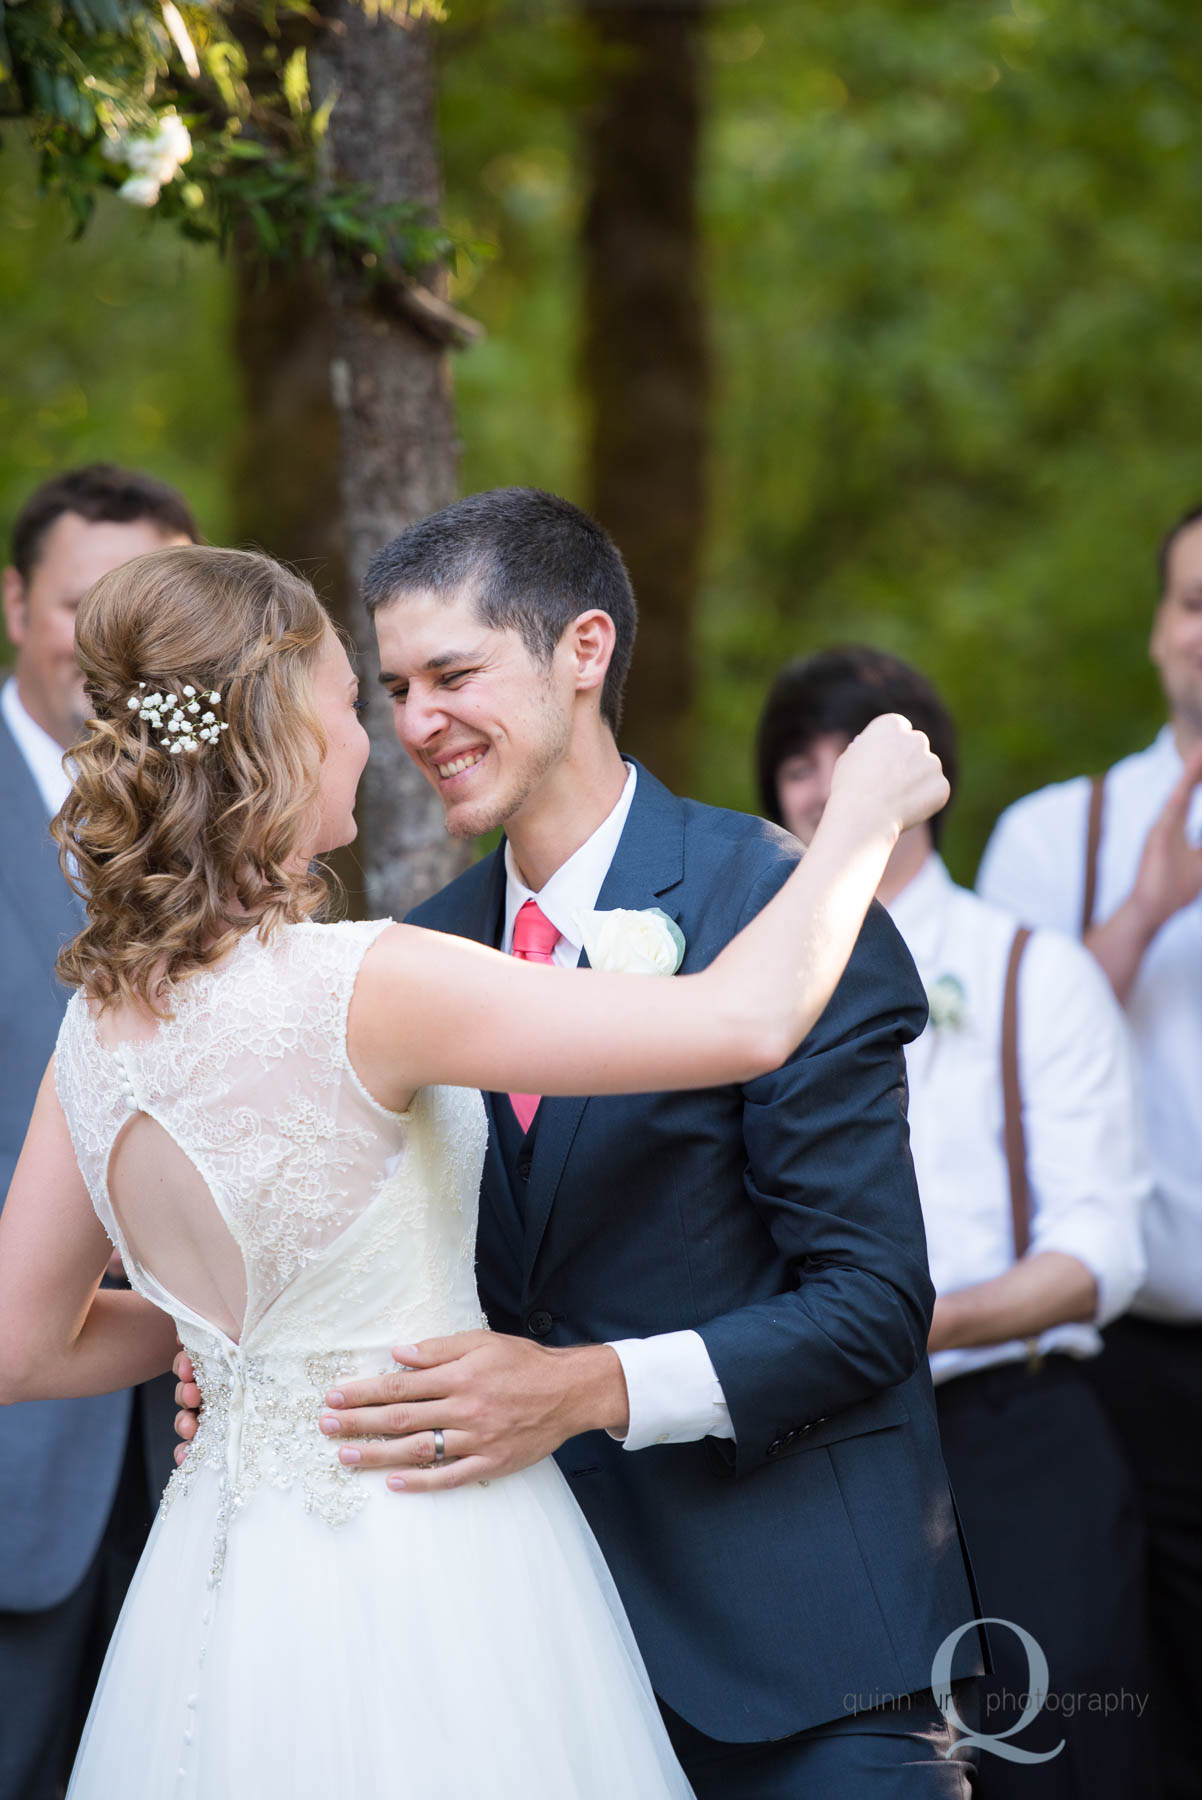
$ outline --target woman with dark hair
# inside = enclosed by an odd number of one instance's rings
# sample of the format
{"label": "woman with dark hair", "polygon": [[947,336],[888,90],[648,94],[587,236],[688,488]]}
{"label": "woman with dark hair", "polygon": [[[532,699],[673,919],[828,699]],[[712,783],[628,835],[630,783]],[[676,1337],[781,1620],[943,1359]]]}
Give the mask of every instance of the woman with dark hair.
{"label": "woman with dark hair", "polygon": [[[828,819],[800,869],[706,972],[670,982],[543,968],[407,925],[314,923],[326,893],[313,859],[354,836],[353,798],[368,752],[348,657],[307,583],[260,555],[191,547],[141,557],[98,582],[79,609],[78,651],[94,716],[73,755],[76,785],[56,825],[65,860],[88,903],[88,925],[59,961],[75,989],[0,1222],[0,1400],[101,1392],[168,1367],[179,1332],[205,1397],[200,1429],[171,1485],[113,1641],[71,1783],[72,1800],[238,1800],[407,1794],[525,1798],[533,1781],[560,1800],[687,1794],[614,1588],[554,1462],[486,1483],[453,1430],[429,1432],[428,1461],[454,1462],[454,1491],[390,1502],[383,1472],[349,1468],[317,1428],[330,1382],[392,1367],[391,1346],[481,1326],[472,1255],[485,1119],[477,1087],[544,1094],[654,1090],[750,1079],[786,1058],[827,1004],[899,831],[942,802],[947,788],[923,738],[897,718],[872,727],[840,763]],[[111,1238],[119,1246],[134,1292],[98,1292]]]}
{"label": "woman with dark hair", "polygon": [[[943,768],[953,797],[959,775],[956,725],[931,684],[920,672],[885,652],[867,646],[851,645],[826,650],[786,666],[776,677],[763,706],[756,734],[756,769],[762,814],[809,840],[822,806],[800,834],[792,788],[806,779],[815,760],[828,770],[844,747],[880,714],[898,710],[926,735]],[[943,822],[943,810],[924,823],[937,847]]]}

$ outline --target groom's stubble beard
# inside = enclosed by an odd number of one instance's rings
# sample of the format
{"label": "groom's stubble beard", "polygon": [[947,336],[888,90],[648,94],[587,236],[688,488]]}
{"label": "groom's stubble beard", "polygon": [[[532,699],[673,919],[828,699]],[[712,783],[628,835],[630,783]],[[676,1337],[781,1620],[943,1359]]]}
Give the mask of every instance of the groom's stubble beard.
{"label": "groom's stubble beard", "polygon": [[[507,826],[516,815],[525,809],[551,772],[564,758],[571,744],[572,722],[570,714],[559,712],[549,703],[545,709],[546,729],[521,766],[512,770],[496,792],[459,807],[445,806],[445,822],[448,835],[457,839],[482,836]],[[490,743],[489,755],[497,753]],[[548,694],[553,690],[548,679]]]}

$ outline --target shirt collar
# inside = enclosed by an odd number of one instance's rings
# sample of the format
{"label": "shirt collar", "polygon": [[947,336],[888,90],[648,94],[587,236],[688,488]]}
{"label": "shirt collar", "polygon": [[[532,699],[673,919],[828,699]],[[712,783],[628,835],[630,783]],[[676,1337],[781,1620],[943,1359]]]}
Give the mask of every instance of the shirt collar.
{"label": "shirt collar", "polygon": [[[1155,795],[1155,805],[1158,812],[1171,788],[1179,781],[1184,769],[1184,760],[1178,747],[1172,723],[1165,723],[1144,755],[1143,766],[1145,782],[1150,792]],[[1192,843],[1202,842],[1202,786],[1198,786],[1191,795],[1187,815],[1187,832]]]}
{"label": "shirt collar", "polygon": [[71,790],[71,777],[62,767],[64,753],[62,747],[29,713],[20,700],[16,679],[12,676],[0,690],[0,709],[51,817],[60,810]]}
{"label": "shirt collar", "polygon": [[1179,774],[1184,765],[1177,745],[1173,725],[1167,721],[1157,734],[1150,748],[1156,759],[1171,767]]}
{"label": "shirt collar", "polygon": [[929,963],[939,950],[944,916],[948,900],[954,891],[954,884],[940,856],[932,851],[913,879],[888,903],[887,909],[893,922],[920,968]]}
{"label": "shirt collar", "polygon": [[1173,779],[1178,779],[1186,764],[1177,746],[1177,735],[1170,724],[1163,724],[1147,748],[1158,763],[1164,763],[1164,768],[1173,770]]}
{"label": "shirt collar", "polygon": [[582,946],[578,914],[594,909],[624,828],[634,796],[638,772],[628,763],[626,781],[617,803],[591,836],[560,866],[537,893],[526,886],[519,875],[511,844],[505,841],[506,896],[504,930],[501,947],[506,954],[511,951],[515,916],[525,901],[532,898],[578,956]]}

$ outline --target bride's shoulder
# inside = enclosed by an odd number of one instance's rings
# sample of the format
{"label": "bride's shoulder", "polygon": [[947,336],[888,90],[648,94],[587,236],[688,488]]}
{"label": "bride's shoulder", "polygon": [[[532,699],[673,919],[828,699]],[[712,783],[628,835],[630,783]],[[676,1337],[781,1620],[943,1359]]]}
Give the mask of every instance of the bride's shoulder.
{"label": "bride's shoulder", "polygon": [[281,927],[281,934],[290,937],[299,942],[307,940],[310,944],[324,942],[372,941],[381,932],[396,922],[390,917],[381,917],[371,920],[350,920],[320,921],[309,919]]}
{"label": "bride's shoulder", "polygon": [[301,968],[309,967],[355,969],[379,938],[393,926],[394,920],[386,917],[374,920],[304,921],[283,927],[279,934],[280,950],[288,961]]}
{"label": "bride's shoulder", "polygon": [[82,986],[73,990],[66,1003],[56,1040],[55,1057],[61,1056],[81,1043],[91,1034],[92,1018],[86,993]]}

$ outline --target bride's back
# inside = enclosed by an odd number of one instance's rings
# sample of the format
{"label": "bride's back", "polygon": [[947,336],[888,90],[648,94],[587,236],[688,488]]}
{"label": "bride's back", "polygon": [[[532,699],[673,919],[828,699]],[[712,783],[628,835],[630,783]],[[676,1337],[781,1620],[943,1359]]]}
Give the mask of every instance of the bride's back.
{"label": "bride's back", "polygon": [[56,1060],[57,1083],[95,1205],[136,1282],[173,1313],[182,1310],[234,1340],[243,1339],[300,1273],[319,1259],[368,1204],[405,1147],[408,1115],[390,1114],[366,1093],[346,1055],[346,1018],[358,966],[382,924],[300,925],[277,929],[266,946],[247,932],[221,964],[176,984],[170,1017],[155,1020],[125,1004],[99,1014],[81,993],[70,1005]]}

